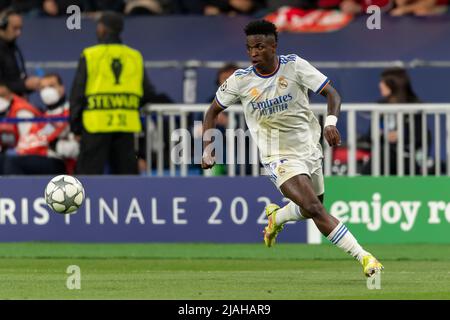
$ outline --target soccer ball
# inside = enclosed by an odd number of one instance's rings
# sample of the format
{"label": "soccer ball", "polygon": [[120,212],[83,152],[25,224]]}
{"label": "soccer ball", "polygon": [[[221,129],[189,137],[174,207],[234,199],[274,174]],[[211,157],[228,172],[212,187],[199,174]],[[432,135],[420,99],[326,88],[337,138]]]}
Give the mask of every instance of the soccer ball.
{"label": "soccer ball", "polygon": [[85,197],[85,192],[83,187],[80,181],[74,177],[67,175],[58,175],[52,179],[47,185],[45,191],[45,200],[48,206],[54,211],[58,213],[65,214],[71,213],[77,210],[82,204]]}

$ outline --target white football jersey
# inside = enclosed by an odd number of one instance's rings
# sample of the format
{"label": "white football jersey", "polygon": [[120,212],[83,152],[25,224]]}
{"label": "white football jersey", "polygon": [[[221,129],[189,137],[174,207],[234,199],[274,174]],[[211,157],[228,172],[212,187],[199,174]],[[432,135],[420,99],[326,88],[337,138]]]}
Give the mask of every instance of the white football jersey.
{"label": "white football jersey", "polygon": [[320,93],[330,80],[305,60],[294,54],[279,56],[279,62],[276,70],[270,75],[260,75],[253,66],[235,71],[217,91],[215,100],[224,108],[241,102],[244,109],[245,118],[253,139],[257,142],[262,162],[267,163],[282,157],[293,157],[299,159],[318,159],[323,157],[319,141],[321,133],[321,128],[315,116],[309,107],[308,89],[316,93]]}

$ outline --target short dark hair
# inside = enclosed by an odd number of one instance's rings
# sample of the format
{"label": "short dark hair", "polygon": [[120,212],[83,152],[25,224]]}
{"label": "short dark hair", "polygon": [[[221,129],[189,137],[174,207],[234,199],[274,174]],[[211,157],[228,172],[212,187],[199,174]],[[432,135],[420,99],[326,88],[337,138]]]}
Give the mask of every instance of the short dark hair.
{"label": "short dark hair", "polygon": [[276,43],[278,40],[278,33],[275,25],[272,23],[268,21],[264,20],[257,20],[249,23],[248,23],[244,29],[246,36],[255,35],[273,35],[275,38]]}
{"label": "short dark hair", "polygon": [[120,35],[123,30],[124,26],[124,20],[123,15],[117,12],[111,11],[104,11],[106,12],[102,12],[97,22],[98,23],[102,23],[110,33],[116,35]]}
{"label": "short dark hair", "polygon": [[63,81],[61,77],[58,73],[48,73],[44,75],[43,78],[49,78],[54,77],[56,78],[59,85],[63,85]]}

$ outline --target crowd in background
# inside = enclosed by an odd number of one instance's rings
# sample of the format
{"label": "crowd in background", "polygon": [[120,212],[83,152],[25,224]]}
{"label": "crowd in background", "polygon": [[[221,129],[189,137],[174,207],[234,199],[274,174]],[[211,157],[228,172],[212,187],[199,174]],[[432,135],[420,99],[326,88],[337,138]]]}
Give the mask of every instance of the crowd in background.
{"label": "crowd in background", "polygon": [[423,16],[440,14],[447,12],[450,0],[0,0],[0,11],[8,7],[12,7],[20,13],[31,16],[48,16],[53,17],[65,15],[67,7],[71,5],[77,5],[87,15],[103,11],[114,11],[123,13],[127,15],[167,15],[171,14],[216,15],[245,15],[260,17],[272,12],[283,6],[287,6],[305,9],[338,9],[346,13],[355,14],[364,14],[370,5],[377,5],[394,16],[411,15]]}
{"label": "crowd in background", "polygon": [[[135,135],[141,131],[138,107],[146,103],[164,103],[173,102],[165,95],[156,93],[145,72],[142,56],[136,50],[126,47],[122,42],[120,36],[123,29],[123,15],[111,11],[103,13],[97,22],[96,34],[99,42],[97,47],[83,52],[70,92],[65,86],[60,75],[56,73],[50,73],[39,77],[27,74],[24,57],[17,41],[22,34],[23,18],[16,10],[10,8],[0,13],[0,175],[53,175],[66,173],[91,174],[113,173],[122,174],[136,174],[146,165],[141,163],[145,154],[142,148],[145,144],[139,143],[139,151],[135,147]],[[84,110],[88,107],[87,94],[95,97],[96,91],[109,92],[113,101],[127,99],[126,112],[118,113],[113,111],[103,116],[97,113],[94,117],[84,117]],[[31,93],[38,93],[43,104],[42,108],[33,105],[28,99]],[[88,57],[91,65],[103,66],[98,73],[99,67],[93,71],[86,66]],[[119,58],[123,56],[134,57],[127,64]],[[109,56],[102,51],[115,50],[117,55]],[[108,78],[95,78],[89,83],[88,77],[103,76]],[[141,77],[136,68],[140,58]],[[91,109],[114,108],[108,105]],[[14,119],[28,120],[18,122]],[[94,84],[87,88],[87,83]],[[131,103],[133,97],[137,102]],[[132,89],[138,90],[135,95]],[[104,99],[96,100],[103,103]],[[140,78],[138,82],[132,80]],[[131,104],[135,107],[131,110]]]}
{"label": "crowd in background", "polygon": [[[71,113],[74,99],[69,99],[66,95],[67,90],[58,74],[48,74],[42,77],[31,76],[27,75],[23,55],[16,42],[21,34],[23,21],[20,12],[31,14],[34,10],[40,14],[45,11],[47,1],[10,1],[0,0],[1,5],[17,6],[6,14],[0,15],[0,120],[6,118],[43,118],[68,117]],[[17,123],[0,121],[0,174],[50,174],[73,173],[80,153],[80,132],[76,132],[74,123],[69,126],[67,122],[25,122]],[[383,98],[381,103],[419,103],[419,99],[415,94],[406,71],[402,69],[394,69],[383,72],[380,82],[380,94]],[[405,169],[410,157],[416,158],[418,154],[410,154],[409,145],[409,126],[412,122],[418,135],[415,139],[415,153],[421,152],[421,115],[417,114],[413,119],[405,118],[405,142],[404,147]],[[388,137],[380,137],[389,141],[390,165],[390,174],[396,174],[397,127],[396,119],[394,118],[380,125],[389,127]],[[173,102],[164,94],[157,94],[148,80],[144,76],[144,86],[150,94],[145,94],[144,101],[155,103],[168,103]],[[95,1],[97,7],[84,7],[93,10],[113,9],[117,11],[125,10],[132,1]],[[141,133],[136,151],[138,168],[136,172],[144,172],[146,168],[145,135]],[[230,64],[218,71],[216,85],[220,86],[238,66]],[[294,2],[304,5],[330,4],[344,3],[349,1],[320,0],[322,1],[276,1],[280,3]],[[39,93],[44,109],[33,106],[27,99],[28,95],[34,92]],[[225,130],[229,120],[227,114],[222,114],[217,124],[219,129]],[[118,36],[114,42],[110,36],[99,42],[104,44],[121,43]],[[194,138],[201,139],[201,127],[192,126]],[[226,173],[226,166],[216,166],[214,174],[221,175]],[[370,162],[364,162],[361,174],[370,174]],[[231,1],[206,1],[210,4],[235,3]],[[192,120],[201,120],[202,114],[196,114]],[[417,175],[421,169],[419,163],[414,170]],[[115,70],[120,72],[122,67],[119,62]],[[177,2],[179,5],[183,1],[167,1],[166,4]],[[101,164],[98,174],[104,172]],[[359,5],[363,8],[362,2],[367,5],[367,1],[361,1]],[[377,0],[380,4],[389,1]],[[63,5],[64,1],[58,1],[58,5]],[[191,5],[201,1],[190,1]],[[257,2],[262,6],[268,3]],[[118,28],[122,32],[123,25]],[[71,4],[77,1],[71,0]]]}

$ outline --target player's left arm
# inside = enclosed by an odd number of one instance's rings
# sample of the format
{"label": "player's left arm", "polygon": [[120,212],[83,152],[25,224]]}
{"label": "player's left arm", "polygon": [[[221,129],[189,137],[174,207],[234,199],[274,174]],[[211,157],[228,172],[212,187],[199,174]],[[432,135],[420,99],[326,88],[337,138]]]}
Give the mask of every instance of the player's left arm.
{"label": "player's left arm", "polygon": [[336,146],[341,144],[340,134],[336,126],[337,120],[340,112],[341,102],[341,98],[339,94],[329,82],[323,89],[320,93],[323,96],[327,98],[327,103],[328,107],[327,112],[327,116],[324,127],[324,136],[328,143],[331,147]]}

